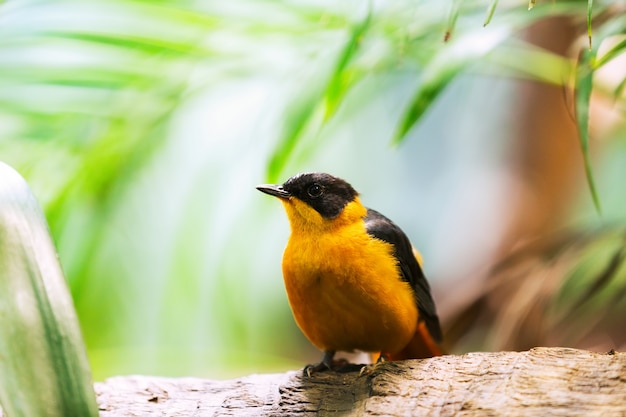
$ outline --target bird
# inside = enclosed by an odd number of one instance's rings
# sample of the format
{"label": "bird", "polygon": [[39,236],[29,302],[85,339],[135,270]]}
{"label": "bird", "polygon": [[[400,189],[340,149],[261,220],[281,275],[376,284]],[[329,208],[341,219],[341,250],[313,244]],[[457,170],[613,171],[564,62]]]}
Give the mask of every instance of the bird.
{"label": "bird", "polygon": [[442,334],[435,304],[421,265],[421,255],[413,247],[405,233],[392,221],[377,211],[365,207],[360,200],[359,194],[347,181],[326,173],[308,172],[294,175],[281,185],[266,184],[255,187],[261,192],[276,197],[284,204],[291,231],[282,259],[282,270],[286,292],[295,321],[308,340],[324,354],[321,362],[304,367],[304,374],[310,377],[315,372],[336,370],[346,362],[334,359],[336,351],[360,351],[378,355],[377,363],[396,360],[425,358],[442,355]]}

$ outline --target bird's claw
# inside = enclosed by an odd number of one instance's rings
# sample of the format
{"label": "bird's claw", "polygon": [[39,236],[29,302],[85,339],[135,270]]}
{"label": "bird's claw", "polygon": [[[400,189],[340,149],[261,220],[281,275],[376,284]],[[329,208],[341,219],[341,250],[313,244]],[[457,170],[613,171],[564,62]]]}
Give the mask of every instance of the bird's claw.
{"label": "bird's claw", "polygon": [[310,364],[306,366],[305,367],[303,371],[303,376],[310,378],[313,373],[328,370],[331,368],[326,364],[323,361],[316,364]]}
{"label": "bird's claw", "polygon": [[372,373],[376,366],[376,364],[368,364],[370,365],[366,365],[362,366],[359,372],[359,376],[361,376],[368,375]]}
{"label": "bird's claw", "polygon": [[329,370],[336,370],[345,366],[349,364],[347,360],[342,358],[337,360],[323,360],[316,364],[311,364],[306,366],[303,370],[303,375],[310,378],[314,373]]}
{"label": "bird's claw", "polygon": [[381,353],[377,361],[373,364],[365,365],[360,369],[359,376],[369,375],[370,374],[382,363],[386,362],[388,359],[387,355]]}

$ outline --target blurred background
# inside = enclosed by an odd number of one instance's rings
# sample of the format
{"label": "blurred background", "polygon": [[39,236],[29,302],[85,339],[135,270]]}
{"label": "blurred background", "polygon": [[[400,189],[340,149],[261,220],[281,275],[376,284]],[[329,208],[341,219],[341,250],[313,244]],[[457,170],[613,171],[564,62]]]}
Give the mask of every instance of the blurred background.
{"label": "blurred background", "polygon": [[[523,1],[325,1],[321,0],[151,1],[10,0],[0,3],[0,159],[16,168],[28,180],[45,211],[77,309],[95,379],[132,373],[220,378],[300,368],[321,358],[295,326],[285,295],[279,266],[290,229],[280,203],[254,190],[256,184],[282,181],[300,171],[324,171],[347,179],[361,194],[362,201],[396,221],[422,252],[450,352],[531,348],[540,345],[559,345],[598,350],[626,349],[626,125],[624,120],[626,68],[626,2],[596,0],[589,12],[585,1],[527,3]],[[587,19],[592,14],[593,41],[589,50]]]}

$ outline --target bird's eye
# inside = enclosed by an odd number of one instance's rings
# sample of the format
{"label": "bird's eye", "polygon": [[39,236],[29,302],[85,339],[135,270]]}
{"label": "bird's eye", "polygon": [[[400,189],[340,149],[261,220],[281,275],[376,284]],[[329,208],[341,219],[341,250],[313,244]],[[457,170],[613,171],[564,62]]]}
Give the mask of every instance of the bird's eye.
{"label": "bird's eye", "polygon": [[307,189],[307,192],[309,196],[314,198],[319,197],[322,193],[323,191],[323,187],[316,183],[312,185]]}

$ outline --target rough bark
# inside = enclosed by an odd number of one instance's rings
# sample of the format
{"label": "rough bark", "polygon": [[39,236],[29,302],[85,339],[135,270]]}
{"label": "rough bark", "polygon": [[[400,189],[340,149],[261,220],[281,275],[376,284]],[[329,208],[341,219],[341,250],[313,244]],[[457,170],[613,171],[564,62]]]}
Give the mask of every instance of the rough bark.
{"label": "rough bark", "polygon": [[500,416],[626,416],[626,353],[603,354],[565,348],[537,348],[524,352],[471,353],[460,356],[446,356],[422,360],[382,363],[368,375],[360,376],[358,372],[339,373],[329,372],[316,374],[309,378],[302,377],[300,370],[281,374],[253,375],[236,380],[218,381],[189,378],[178,379],[140,376],[116,377],[95,385],[102,417],[141,416],[288,416],[292,415],[391,416]]}

